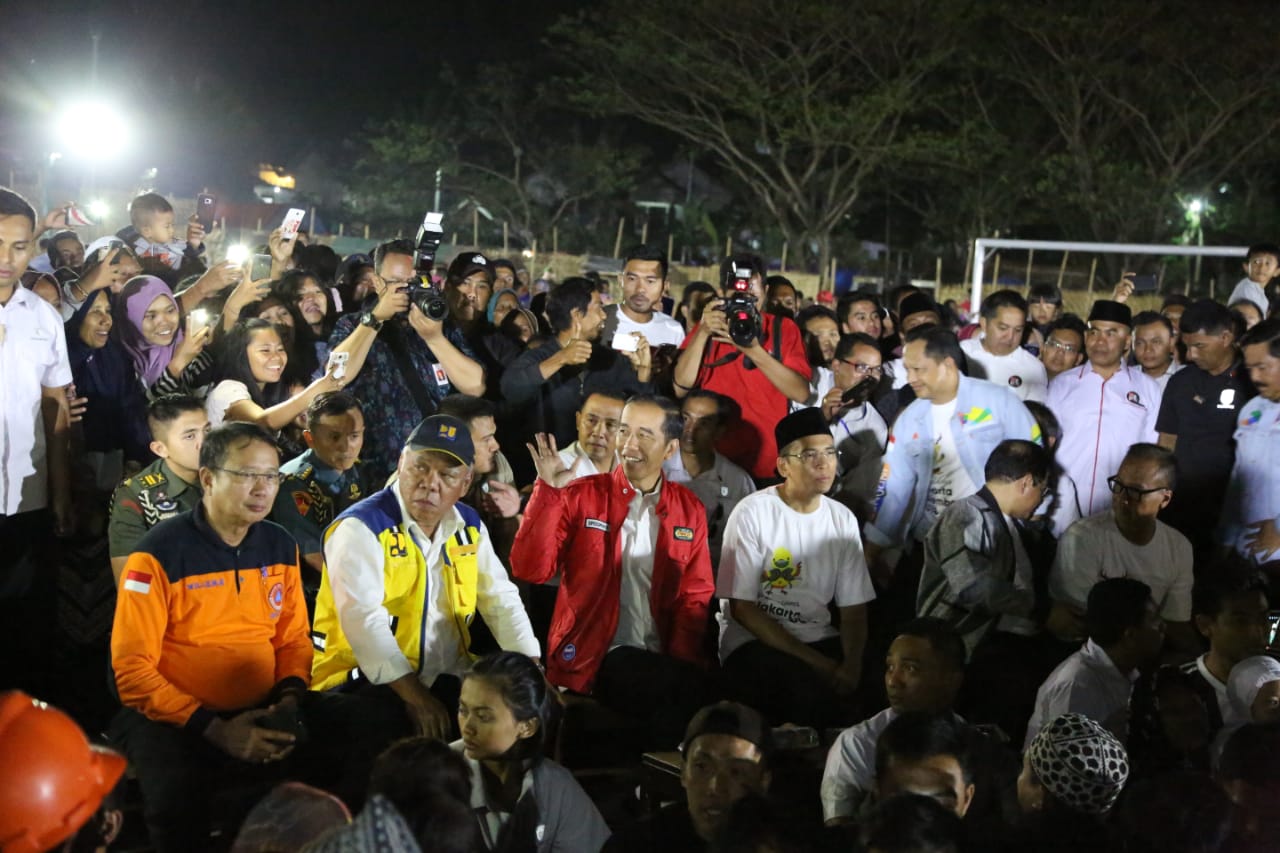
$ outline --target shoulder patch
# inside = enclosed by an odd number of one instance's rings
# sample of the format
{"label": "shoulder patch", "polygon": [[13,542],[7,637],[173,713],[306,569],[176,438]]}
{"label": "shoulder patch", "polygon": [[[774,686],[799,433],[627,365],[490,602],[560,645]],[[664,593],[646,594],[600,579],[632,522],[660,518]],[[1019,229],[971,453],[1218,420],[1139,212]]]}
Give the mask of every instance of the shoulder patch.
{"label": "shoulder patch", "polygon": [[678,526],[673,529],[673,535],[676,540],[683,541],[692,541],[694,537],[694,533],[692,528]]}

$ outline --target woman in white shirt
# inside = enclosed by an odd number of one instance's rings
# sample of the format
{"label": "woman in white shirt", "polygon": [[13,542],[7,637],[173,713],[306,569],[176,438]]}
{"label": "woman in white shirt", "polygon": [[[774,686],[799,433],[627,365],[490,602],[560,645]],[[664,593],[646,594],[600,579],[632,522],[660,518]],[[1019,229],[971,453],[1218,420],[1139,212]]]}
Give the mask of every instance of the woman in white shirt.
{"label": "woman in white shirt", "polygon": [[223,342],[221,370],[222,381],[218,382],[207,398],[206,410],[211,426],[216,427],[227,421],[241,421],[259,424],[271,430],[280,430],[305,411],[311,402],[322,393],[340,390],[351,377],[336,380],[329,371],[292,396],[287,382],[281,380],[288,362],[287,351],[278,331],[269,321],[255,318],[237,323]]}
{"label": "woman in white shirt", "polygon": [[457,717],[462,740],[455,744],[472,768],[472,805],[486,849],[497,851],[554,851],[596,853],[611,835],[598,810],[569,771],[543,756],[548,729],[559,709],[559,699],[531,658],[516,652],[497,652],[477,662],[463,680]]}

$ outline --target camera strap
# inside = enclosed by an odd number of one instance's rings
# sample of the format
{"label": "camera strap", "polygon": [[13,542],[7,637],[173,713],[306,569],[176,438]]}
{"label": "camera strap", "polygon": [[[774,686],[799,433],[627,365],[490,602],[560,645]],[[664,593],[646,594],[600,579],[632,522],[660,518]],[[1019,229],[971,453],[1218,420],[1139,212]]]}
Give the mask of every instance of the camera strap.
{"label": "camera strap", "polygon": [[389,322],[379,333],[388,347],[398,367],[408,389],[424,419],[436,413],[438,407],[431,397],[421,376],[416,370],[412,362],[403,330],[398,324]]}
{"label": "camera strap", "polygon": [[[781,362],[781,330],[779,326],[783,319],[780,315],[773,314],[774,319],[773,328],[768,340],[774,359]],[[742,355],[738,350],[734,349],[729,353],[709,363],[704,362],[702,370],[711,370],[731,363]],[[756,369],[755,365],[749,359],[745,359],[744,368],[749,369]]]}

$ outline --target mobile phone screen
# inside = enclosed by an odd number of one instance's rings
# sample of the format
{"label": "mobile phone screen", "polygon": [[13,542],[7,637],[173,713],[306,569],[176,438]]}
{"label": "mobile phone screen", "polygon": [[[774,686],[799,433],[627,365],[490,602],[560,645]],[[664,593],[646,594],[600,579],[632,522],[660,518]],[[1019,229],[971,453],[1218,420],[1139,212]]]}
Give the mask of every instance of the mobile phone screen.
{"label": "mobile phone screen", "polygon": [[268,254],[254,254],[250,274],[250,281],[258,281],[270,277],[271,271],[272,257]]}
{"label": "mobile phone screen", "polygon": [[201,194],[197,196],[197,208],[196,213],[198,221],[207,233],[213,230],[215,219],[216,196],[206,194]]}

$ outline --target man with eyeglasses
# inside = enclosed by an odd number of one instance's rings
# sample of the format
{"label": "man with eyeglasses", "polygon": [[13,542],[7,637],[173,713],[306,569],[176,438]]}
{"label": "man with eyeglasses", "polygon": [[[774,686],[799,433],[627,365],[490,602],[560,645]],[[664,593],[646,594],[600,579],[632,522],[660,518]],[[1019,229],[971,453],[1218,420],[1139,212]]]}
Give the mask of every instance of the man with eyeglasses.
{"label": "man with eyeglasses", "polygon": [[310,692],[312,651],[295,542],[282,527],[265,522],[280,482],[278,453],[271,434],[258,425],[234,421],[209,432],[199,452],[202,499],[195,509],[157,524],[138,543],[121,576],[111,642],[111,658],[115,685],[123,707],[111,724],[111,740],[122,747],[138,776],[151,842],[160,851],[206,849],[209,843],[209,789],[233,779],[299,778],[305,768],[327,767],[334,783],[344,771],[341,750],[359,748],[358,735],[336,727],[335,705]]}
{"label": "man with eyeglasses", "polygon": [[[1129,448],[1117,473],[1106,481],[1114,500],[1110,508],[1075,522],[1060,539],[1048,589],[1053,599],[1078,614],[1083,611],[1090,588],[1103,578],[1132,577],[1148,585],[1159,612],[1168,627],[1169,642],[1183,652],[1198,653],[1198,640],[1191,624],[1193,573],[1192,547],[1185,536],[1156,518],[1170,501],[1177,483],[1177,464],[1172,452],[1155,444],[1139,443]],[[1068,620],[1051,625],[1066,640],[1084,636],[1083,625]]]}
{"label": "man with eyeglasses", "polygon": [[315,689],[355,691],[369,702],[370,716],[385,721],[389,733],[449,739],[462,675],[472,663],[470,626],[479,613],[501,648],[537,658],[541,652],[516,588],[493,550],[488,531],[476,510],[458,502],[471,486],[475,449],[468,424],[454,416],[437,415],[424,419],[410,435],[400,455],[396,482],[347,509],[326,532],[324,547],[325,564],[311,638],[317,653],[312,672]]}
{"label": "man with eyeglasses", "polygon": [[822,401],[823,412],[840,455],[840,470],[831,496],[852,510],[862,523],[870,519],[888,433],[884,418],[871,402],[879,389],[889,390],[888,383],[883,382],[884,370],[878,341],[865,333],[842,335],[830,365],[835,385]]}
{"label": "man with eyeglasses", "polygon": [[[825,495],[836,479],[839,456],[824,416],[814,407],[787,415],[774,429],[779,452],[775,463],[784,482],[742,499],[726,523],[717,594],[723,600],[720,651],[726,688],[734,698],[762,711],[775,726],[786,723],[824,727],[849,724],[856,719],[852,699],[860,684],[867,631],[866,604],[875,598],[862,549],[857,519],[850,510]],[[838,622],[832,623],[831,605],[838,610]]]}
{"label": "man with eyeglasses", "polygon": [[1079,366],[1085,360],[1085,325],[1075,314],[1068,314],[1059,318],[1047,327],[1044,341],[1039,350],[1039,357],[1050,383],[1060,374]]}
{"label": "man with eyeglasses", "polygon": [[1127,305],[1111,300],[1097,300],[1091,309],[1085,339],[1088,363],[1059,375],[1050,384],[1047,405],[1059,419],[1064,435],[1055,457],[1076,484],[1082,513],[1087,516],[1105,511],[1113,500],[1106,481],[1116,472],[1128,448],[1136,442],[1156,442],[1156,422],[1162,398],[1159,386],[1139,368],[1123,363],[1131,342],[1132,314]]}

